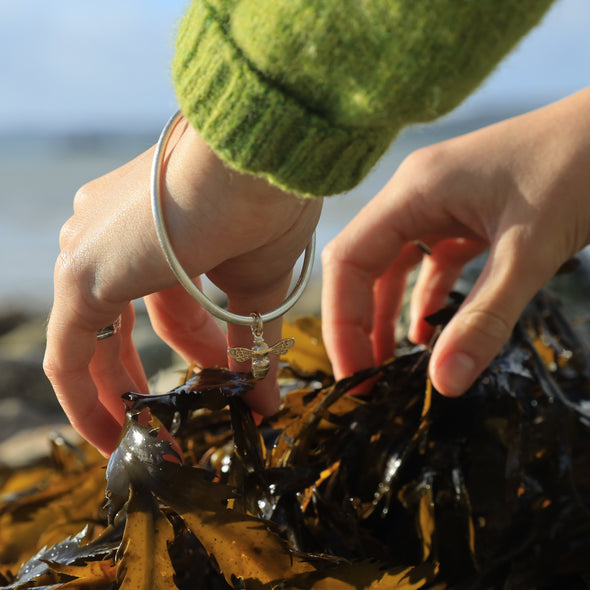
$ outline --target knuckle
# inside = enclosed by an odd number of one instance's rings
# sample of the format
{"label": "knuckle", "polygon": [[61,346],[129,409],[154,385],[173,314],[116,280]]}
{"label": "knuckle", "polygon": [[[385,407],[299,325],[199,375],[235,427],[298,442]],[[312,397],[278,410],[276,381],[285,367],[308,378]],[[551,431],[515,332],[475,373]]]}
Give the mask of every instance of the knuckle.
{"label": "knuckle", "polygon": [[333,265],[336,253],[336,250],[334,246],[334,241],[332,241],[326,245],[323,250],[321,254],[321,258],[322,266],[326,267],[327,266],[331,266]]}
{"label": "knuckle", "polygon": [[74,256],[72,256],[69,249],[66,248],[61,250],[56,260],[54,272],[54,278],[57,283],[72,280],[78,282],[79,276],[79,266]]}
{"label": "knuckle", "polygon": [[343,249],[340,244],[338,238],[335,238],[325,246],[321,254],[322,267],[325,269],[332,269],[345,263],[345,260],[343,256]]}
{"label": "knuckle", "polygon": [[77,234],[76,222],[74,217],[70,217],[62,226],[59,233],[59,245],[61,250],[67,249],[72,243],[74,241]]}
{"label": "knuckle", "polygon": [[52,359],[46,354],[43,360],[43,370],[46,376],[52,385],[56,384],[58,372],[54,364]]}
{"label": "knuckle", "polygon": [[54,392],[60,404],[63,405],[62,399],[63,395],[61,392],[64,379],[66,376],[66,372],[62,369],[60,369],[57,363],[53,359],[46,355],[43,361],[42,367],[45,375],[54,389]]}
{"label": "knuckle", "polygon": [[447,150],[443,144],[435,144],[418,149],[411,153],[405,158],[400,167],[403,171],[414,175],[418,178],[437,178],[441,171],[445,169],[444,163],[447,158]]}
{"label": "knuckle", "polygon": [[503,316],[495,311],[490,309],[473,309],[465,311],[462,315],[461,321],[466,329],[471,332],[479,335],[487,340],[491,340],[499,344],[503,344],[509,337],[513,327],[511,323]]}
{"label": "knuckle", "polygon": [[87,183],[76,192],[73,202],[73,206],[74,214],[62,225],[59,235],[59,244],[61,249],[65,249],[73,246],[79,238],[82,232],[84,224],[84,219],[88,216],[86,211],[89,203],[93,200],[90,188],[93,183]]}
{"label": "knuckle", "polygon": [[449,187],[452,183],[456,168],[454,152],[449,142],[442,142],[418,149],[407,156],[399,167],[398,174],[407,181],[408,186],[412,187],[417,196],[428,196],[434,198],[442,198],[449,191]]}
{"label": "knuckle", "polygon": [[53,388],[56,396],[61,406],[65,407],[64,401],[65,401],[63,389],[64,382],[70,377],[68,371],[61,367],[58,360],[54,359],[49,353],[46,353],[42,365],[43,371]]}
{"label": "knuckle", "polygon": [[102,298],[97,286],[97,278],[94,266],[86,261],[85,257],[80,255],[75,251],[66,249],[61,251],[57,257],[54,269],[54,285],[56,293],[66,294],[72,308],[97,311],[102,309]]}
{"label": "knuckle", "polygon": [[427,146],[415,150],[405,157],[401,165],[402,168],[413,172],[420,171],[420,172],[428,170],[434,166],[439,161],[440,149],[438,144]]}
{"label": "knuckle", "polygon": [[172,337],[187,337],[192,338],[206,327],[211,318],[207,311],[199,306],[188,317],[184,315],[180,317],[174,314],[166,314],[166,322],[160,322],[153,324],[154,331],[161,337],[165,339]]}
{"label": "knuckle", "polygon": [[93,191],[92,189],[94,180],[85,184],[79,188],[76,192],[74,197],[73,204],[74,212],[77,213],[85,208],[89,202],[93,200],[92,195]]}

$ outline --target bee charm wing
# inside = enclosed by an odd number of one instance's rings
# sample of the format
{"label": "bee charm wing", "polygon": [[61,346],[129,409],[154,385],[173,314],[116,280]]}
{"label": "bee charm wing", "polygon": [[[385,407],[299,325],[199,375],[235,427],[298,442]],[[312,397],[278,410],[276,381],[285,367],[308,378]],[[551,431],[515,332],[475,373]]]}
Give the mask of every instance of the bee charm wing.
{"label": "bee charm wing", "polygon": [[270,347],[264,342],[261,334],[254,334],[254,344],[252,349],[240,347],[232,347],[227,350],[227,355],[240,362],[245,362],[252,359],[252,373],[255,379],[264,379],[269,372],[270,364],[269,354],[274,354],[278,356],[284,355],[295,343],[295,338],[288,338],[281,340]]}
{"label": "bee charm wing", "polygon": [[245,362],[253,358],[254,355],[252,350],[247,348],[239,347],[234,347],[227,350],[228,355],[233,358],[239,362]]}
{"label": "bee charm wing", "polygon": [[280,356],[284,355],[291,348],[292,348],[295,343],[295,338],[287,338],[282,340],[281,340],[269,348],[268,352]]}

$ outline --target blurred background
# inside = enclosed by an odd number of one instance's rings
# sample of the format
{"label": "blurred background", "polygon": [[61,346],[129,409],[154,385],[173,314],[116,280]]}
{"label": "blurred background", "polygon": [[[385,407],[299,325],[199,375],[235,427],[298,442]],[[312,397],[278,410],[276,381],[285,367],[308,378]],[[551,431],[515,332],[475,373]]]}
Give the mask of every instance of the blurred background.
{"label": "blurred background", "polygon": [[[73,0],[4,2],[0,14],[0,53],[2,57],[0,107],[0,309],[47,313],[52,297],[52,269],[58,250],[58,231],[64,221],[71,215],[73,197],[78,187],[131,159],[154,142],[164,122],[176,108],[170,78],[170,68],[176,24],[187,6],[187,0],[104,0],[98,4]],[[318,234],[319,250],[344,224],[384,184],[403,157],[416,148],[534,108],[570,94],[590,83],[590,2],[586,0],[558,0],[544,20],[499,67],[483,86],[456,111],[435,123],[406,129],[367,180],[347,196],[328,200]]]}
{"label": "blurred background", "polygon": [[[44,449],[48,431],[66,422],[41,368],[44,349],[45,321],[52,302],[52,276],[60,227],[71,214],[74,194],[81,185],[127,162],[154,143],[165,121],[176,108],[169,74],[176,26],[189,0],[105,0],[101,2],[22,0],[15,2],[0,0],[0,347],[0,464],[25,462]],[[558,0],[541,24],[517,48],[475,94],[450,115],[434,123],[406,129],[367,179],[348,195],[327,199],[318,231],[318,252],[389,179],[402,159],[413,150],[552,102],[590,84],[590,2],[586,0]],[[133,336],[149,376],[175,363],[170,350],[156,339],[145,317],[140,312]],[[303,314],[319,311],[320,265],[317,259],[314,284],[307,291]],[[567,288],[583,302],[581,315],[586,314],[590,280],[585,279],[584,287]]]}

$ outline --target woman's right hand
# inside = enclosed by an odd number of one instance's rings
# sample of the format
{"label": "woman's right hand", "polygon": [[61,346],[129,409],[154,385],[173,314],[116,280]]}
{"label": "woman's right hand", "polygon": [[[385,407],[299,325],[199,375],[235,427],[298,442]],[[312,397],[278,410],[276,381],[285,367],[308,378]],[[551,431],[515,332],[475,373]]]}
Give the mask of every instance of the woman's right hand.
{"label": "woman's right hand", "polygon": [[489,258],[476,284],[451,322],[445,328],[434,346],[429,369],[434,387],[446,396],[462,395],[502,347],[527,303],[566,261],[590,242],[590,88],[552,105],[416,152],[403,163],[388,184],[326,248],[323,254],[323,326],[324,338],[337,378],[384,361],[394,354],[394,327],[404,291],[407,272],[423,258],[415,240],[428,244],[433,253],[425,258],[412,297],[410,339],[427,344],[433,331],[422,318],[442,307],[467,261],[489,248]]}

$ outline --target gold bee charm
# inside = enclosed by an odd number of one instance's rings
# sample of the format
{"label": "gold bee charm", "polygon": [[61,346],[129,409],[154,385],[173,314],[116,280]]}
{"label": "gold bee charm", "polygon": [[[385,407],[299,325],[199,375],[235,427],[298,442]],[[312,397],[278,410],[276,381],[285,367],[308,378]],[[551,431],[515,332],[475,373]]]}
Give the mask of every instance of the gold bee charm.
{"label": "gold bee charm", "polygon": [[252,328],[253,340],[253,345],[251,349],[240,347],[233,347],[228,349],[228,355],[239,362],[245,362],[252,359],[252,373],[254,378],[260,380],[264,379],[269,372],[270,364],[269,354],[274,354],[278,356],[284,355],[295,343],[295,338],[290,338],[282,339],[270,347],[264,340],[262,333],[262,320],[259,314],[252,314],[254,321]]}

